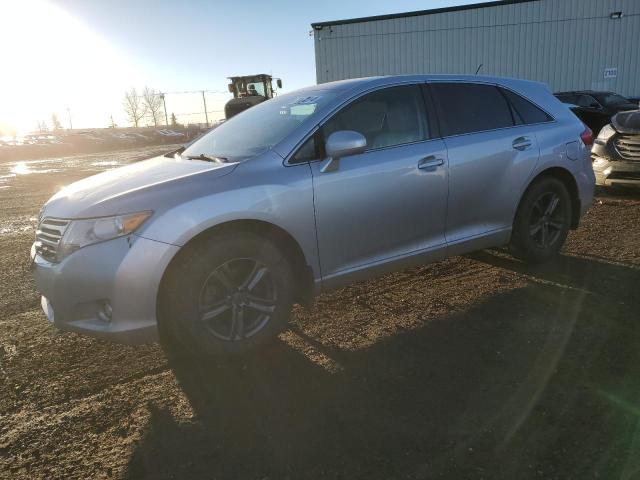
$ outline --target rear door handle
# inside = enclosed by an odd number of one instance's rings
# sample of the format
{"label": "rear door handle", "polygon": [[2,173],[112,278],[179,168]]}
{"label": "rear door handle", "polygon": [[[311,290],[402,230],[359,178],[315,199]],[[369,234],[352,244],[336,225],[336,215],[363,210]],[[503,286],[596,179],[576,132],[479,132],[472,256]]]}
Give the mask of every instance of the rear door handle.
{"label": "rear door handle", "polygon": [[444,159],[440,157],[437,157],[433,155],[429,155],[418,162],[418,168],[424,170],[434,170],[438,167],[444,165]]}
{"label": "rear door handle", "polygon": [[514,149],[522,151],[527,149],[531,147],[532,146],[532,142],[530,138],[526,137],[518,137],[513,141],[512,145]]}

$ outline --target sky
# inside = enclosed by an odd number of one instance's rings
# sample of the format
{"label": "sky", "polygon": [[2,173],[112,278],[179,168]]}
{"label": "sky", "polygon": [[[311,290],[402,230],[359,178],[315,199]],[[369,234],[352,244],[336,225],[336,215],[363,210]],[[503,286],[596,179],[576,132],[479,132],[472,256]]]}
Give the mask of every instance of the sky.
{"label": "sky", "polygon": [[[3,62],[0,77],[0,135],[33,131],[40,120],[51,126],[51,115],[55,114],[66,129],[72,121],[73,128],[107,127],[113,119],[118,126],[129,126],[122,107],[123,92],[135,86],[140,92],[145,85],[163,92],[205,91],[210,120],[221,118],[223,105],[231,97],[227,90],[227,76],[260,73],[268,73],[283,79],[283,92],[316,83],[313,41],[310,24],[314,22],[435,8],[472,3],[480,0],[369,0],[365,1],[328,0],[310,2],[291,0],[253,1],[201,0],[0,0],[0,42]],[[167,93],[166,98],[168,114],[175,113],[180,123],[203,122],[204,118],[201,94]]]}

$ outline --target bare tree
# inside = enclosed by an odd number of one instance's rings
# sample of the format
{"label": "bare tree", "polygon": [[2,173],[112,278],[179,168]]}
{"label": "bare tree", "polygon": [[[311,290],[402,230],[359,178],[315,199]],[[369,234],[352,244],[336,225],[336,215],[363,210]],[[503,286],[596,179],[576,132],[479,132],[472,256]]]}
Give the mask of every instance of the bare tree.
{"label": "bare tree", "polygon": [[145,86],[143,93],[143,100],[146,111],[148,115],[153,122],[156,127],[161,123],[162,115],[161,111],[162,109],[162,98],[160,92]]}
{"label": "bare tree", "polygon": [[131,88],[129,91],[125,92],[125,96],[123,100],[123,107],[130,122],[136,127],[138,127],[140,120],[147,114],[146,106],[142,100],[142,97],[138,96],[137,92],[135,88]]}
{"label": "bare tree", "polygon": [[54,131],[58,131],[63,129],[62,125],[57,116],[54,112],[51,117],[51,122],[52,128]]}
{"label": "bare tree", "polygon": [[43,133],[48,131],[48,129],[46,121],[42,120],[37,122],[37,130],[39,133]]}

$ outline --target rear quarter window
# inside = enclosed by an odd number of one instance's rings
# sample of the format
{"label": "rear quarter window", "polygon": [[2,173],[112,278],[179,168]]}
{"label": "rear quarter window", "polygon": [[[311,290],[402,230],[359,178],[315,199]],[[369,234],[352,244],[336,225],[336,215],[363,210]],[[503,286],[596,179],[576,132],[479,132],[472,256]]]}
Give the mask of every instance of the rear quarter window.
{"label": "rear quarter window", "polygon": [[516,119],[516,123],[521,124],[530,124],[548,122],[553,120],[552,117],[540,108],[528,100],[516,93],[506,89],[501,89],[502,92],[511,104],[513,108]]}

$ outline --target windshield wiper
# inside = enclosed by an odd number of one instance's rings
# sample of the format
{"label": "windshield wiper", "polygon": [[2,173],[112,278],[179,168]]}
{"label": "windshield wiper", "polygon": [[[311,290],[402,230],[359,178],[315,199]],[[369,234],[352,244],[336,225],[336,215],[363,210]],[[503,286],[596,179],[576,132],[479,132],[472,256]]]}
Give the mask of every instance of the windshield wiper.
{"label": "windshield wiper", "polygon": [[179,155],[186,150],[186,146],[182,146],[176,150],[173,150],[165,154],[164,157],[169,158],[173,158],[176,154]]}
{"label": "windshield wiper", "polygon": [[200,155],[194,155],[186,156],[186,159],[191,160],[202,160],[217,163],[223,163],[227,161],[227,157],[210,157],[203,154],[198,154]]}

